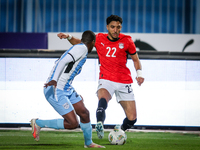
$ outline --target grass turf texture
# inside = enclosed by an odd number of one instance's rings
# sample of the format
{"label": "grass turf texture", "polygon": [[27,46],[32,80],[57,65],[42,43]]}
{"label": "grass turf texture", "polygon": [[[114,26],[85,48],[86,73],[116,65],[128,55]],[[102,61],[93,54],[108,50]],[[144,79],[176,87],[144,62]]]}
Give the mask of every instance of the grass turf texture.
{"label": "grass turf texture", "polygon": [[[142,132],[126,132],[128,138],[125,145],[110,145],[107,137],[110,132],[105,132],[105,136],[104,139],[98,139],[96,132],[93,132],[93,142],[106,146],[107,149],[112,150],[122,149],[131,150],[147,150],[145,149],[152,150],[200,150],[200,134],[191,134],[169,133],[164,133],[148,132],[150,133]],[[33,150],[42,149],[54,149],[65,150],[67,149],[72,150],[76,150],[83,149],[84,144],[83,133],[81,132],[72,132],[50,131],[41,131],[40,136],[40,142],[35,142],[32,136],[31,131],[15,130],[0,130],[0,149],[30,149],[28,150],[35,149]]]}

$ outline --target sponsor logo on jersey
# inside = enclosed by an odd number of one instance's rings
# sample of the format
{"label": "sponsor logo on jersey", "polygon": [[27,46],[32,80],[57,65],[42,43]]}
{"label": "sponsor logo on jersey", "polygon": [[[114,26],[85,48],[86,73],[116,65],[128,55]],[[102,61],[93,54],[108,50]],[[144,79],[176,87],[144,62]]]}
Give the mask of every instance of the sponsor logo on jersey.
{"label": "sponsor logo on jersey", "polygon": [[104,43],[101,42],[101,43],[104,47]]}
{"label": "sponsor logo on jersey", "polygon": [[119,48],[122,49],[124,48],[124,44],[123,43],[119,43]]}

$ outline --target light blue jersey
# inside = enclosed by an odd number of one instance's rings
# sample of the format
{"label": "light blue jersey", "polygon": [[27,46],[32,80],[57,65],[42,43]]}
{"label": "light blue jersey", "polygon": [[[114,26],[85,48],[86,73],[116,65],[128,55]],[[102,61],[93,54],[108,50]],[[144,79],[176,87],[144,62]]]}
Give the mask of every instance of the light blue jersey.
{"label": "light blue jersey", "polygon": [[80,73],[82,67],[86,60],[88,52],[88,50],[85,44],[81,43],[72,47],[61,56],[59,60],[57,60],[53,68],[47,81],[48,82],[52,80],[58,81],[57,82],[57,88],[63,90],[68,90],[75,76]]}
{"label": "light blue jersey", "polygon": [[79,96],[71,85],[74,78],[77,75],[81,72],[81,69],[86,60],[88,52],[88,49],[85,44],[82,43],[75,45],[72,47],[67,51],[56,61],[54,66],[47,80],[47,83],[52,80],[58,81],[57,82],[57,86],[55,89],[52,85],[46,88],[44,88],[44,93],[47,100],[61,116],[68,113],[74,109],[72,104],[74,104],[80,101],[81,97]]}

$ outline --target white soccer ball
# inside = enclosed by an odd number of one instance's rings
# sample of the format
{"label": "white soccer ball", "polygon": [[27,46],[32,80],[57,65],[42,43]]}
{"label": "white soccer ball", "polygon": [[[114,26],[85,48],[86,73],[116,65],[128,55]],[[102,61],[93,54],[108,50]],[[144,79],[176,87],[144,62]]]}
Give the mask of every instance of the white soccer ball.
{"label": "white soccer ball", "polygon": [[126,133],[122,130],[120,129],[116,129],[112,130],[109,134],[108,137],[109,142],[113,145],[122,145],[126,143],[127,137]]}

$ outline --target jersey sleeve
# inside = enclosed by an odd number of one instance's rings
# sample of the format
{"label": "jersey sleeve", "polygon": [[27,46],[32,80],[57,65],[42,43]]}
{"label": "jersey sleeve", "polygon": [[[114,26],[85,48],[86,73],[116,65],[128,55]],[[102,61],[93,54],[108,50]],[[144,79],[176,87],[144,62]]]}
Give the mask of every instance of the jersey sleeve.
{"label": "jersey sleeve", "polygon": [[75,45],[71,51],[69,51],[69,55],[70,53],[74,59],[74,61],[78,60],[80,58],[84,55],[86,55],[87,51],[87,47],[84,45],[85,46],[81,45],[77,45],[76,47]]}
{"label": "jersey sleeve", "polygon": [[95,48],[99,46],[97,45],[100,45],[101,42],[104,42],[106,34],[101,33],[97,33],[99,34],[96,34],[96,41],[94,46]]}
{"label": "jersey sleeve", "polygon": [[131,37],[128,37],[128,42],[129,42],[128,46],[129,44],[128,51],[130,55],[134,55],[136,52],[136,47]]}
{"label": "jersey sleeve", "polygon": [[52,79],[53,80],[57,81],[58,80],[66,65],[67,65],[71,62],[75,62],[82,57],[82,56],[87,54],[87,48],[84,44],[84,46],[80,44],[81,45],[76,45],[69,51],[62,56],[61,57],[58,61],[55,69],[54,75]]}

